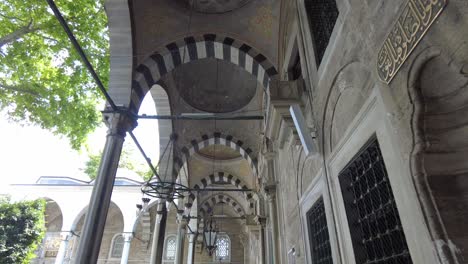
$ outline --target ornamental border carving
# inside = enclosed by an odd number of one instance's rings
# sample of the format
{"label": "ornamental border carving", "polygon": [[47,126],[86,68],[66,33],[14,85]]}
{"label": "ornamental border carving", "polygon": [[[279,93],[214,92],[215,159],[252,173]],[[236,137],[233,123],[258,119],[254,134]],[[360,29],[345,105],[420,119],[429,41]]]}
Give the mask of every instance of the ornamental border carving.
{"label": "ornamental border carving", "polygon": [[430,27],[447,5],[448,0],[409,0],[387,37],[378,54],[377,61],[377,71],[380,79],[387,84],[389,84],[409,56],[424,36]]}

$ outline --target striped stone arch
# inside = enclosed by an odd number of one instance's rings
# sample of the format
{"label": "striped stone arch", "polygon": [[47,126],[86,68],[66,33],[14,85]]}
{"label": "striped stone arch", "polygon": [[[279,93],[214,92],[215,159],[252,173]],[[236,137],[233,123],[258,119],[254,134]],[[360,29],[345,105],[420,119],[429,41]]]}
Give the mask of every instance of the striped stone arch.
{"label": "striped stone arch", "polygon": [[248,162],[252,170],[252,174],[257,178],[257,159],[251,157],[252,151],[250,148],[243,149],[243,142],[240,140],[235,140],[231,135],[223,136],[220,132],[215,132],[212,138],[207,135],[203,135],[200,141],[195,139],[191,141],[191,145],[187,147],[183,147],[181,150],[182,158],[175,157],[174,162],[174,168],[173,175],[178,177],[180,171],[187,163],[190,157],[202,149],[208,147],[212,145],[222,145],[227,146],[236,151]]}
{"label": "striped stone arch", "polygon": [[[226,184],[230,184],[240,190],[246,190],[249,188],[244,184],[242,180],[237,177],[233,176],[233,175],[222,172],[218,172],[210,175],[208,177],[201,179],[201,181],[193,186],[193,189],[200,190],[204,189],[213,184],[220,184],[218,183]],[[248,203],[250,210],[253,210],[255,205],[256,199],[256,194],[251,192],[243,192],[246,199]],[[186,208],[191,208],[193,204],[195,199],[195,195],[190,195],[186,204]]]}
{"label": "striped stone arch", "polygon": [[247,44],[229,37],[212,34],[205,34],[201,36],[190,36],[175,42],[170,43],[160,50],[158,50],[147,58],[137,67],[133,77],[130,107],[130,110],[137,112],[140,105],[145,95],[153,85],[157,83],[164,75],[181,65],[196,60],[208,58],[214,58],[226,61],[234,64],[244,69],[251,74],[255,76],[259,83],[268,90],[270,81],[277,73],[277,71],[271,62],[263,55]]}
{"label": "striped stone arch", "polygon": [[211,213],[215,205],[216,205],[223,202],[224,203],[232,207],[239,215],[239,216],[243,217],[246,215],[245,211],[239,202],[238,202],[232,197],[226,194],[222,193],[218,193],[211,196],[206,199],[201,203],[200,204],[199,211],[203,216]]}

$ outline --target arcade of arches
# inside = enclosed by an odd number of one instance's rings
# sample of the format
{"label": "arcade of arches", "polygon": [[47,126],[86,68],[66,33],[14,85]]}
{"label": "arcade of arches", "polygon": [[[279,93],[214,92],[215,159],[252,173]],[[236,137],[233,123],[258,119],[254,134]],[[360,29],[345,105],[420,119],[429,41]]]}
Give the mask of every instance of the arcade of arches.
{"label": "arcade of arches", "polygon": [[[132,129],[135,122],[118,113],[105,113],[110,132],[103,159],[108,169],[100,174],[93,194],[88,213],[79,214],[86,205],[72,213],[52,197],[47,208],[49,233],[63,232],[55,253],[42,255],[38,263],[248,263],[252,264],[303,263],[466,263],[468,259],[468,164],[468,5],[465,0],[284,0],[108,0],[106,6],[110,30],[111,68],[109,93],[117,105],[136,112],[145,95],[151,92],[159,115],[220,117],[216,120],[183,119],[159,120],[160,148],[165,148],[172,132],[178,135],[176,145],[181,153],[173,153],[173,162],[162,165],[171,175],[194,191],[193,195],[177,201],[178,207],[154,198],[137,211],[134,204],[142,202],[138,183],[116,186],[111,200],[108,190],[116,175],[111,165],[117,161],[124,136],[119,131]],[[208,255],[202,234],[208,217],[215,219],[219,229],[218,246],[212,257]]]}

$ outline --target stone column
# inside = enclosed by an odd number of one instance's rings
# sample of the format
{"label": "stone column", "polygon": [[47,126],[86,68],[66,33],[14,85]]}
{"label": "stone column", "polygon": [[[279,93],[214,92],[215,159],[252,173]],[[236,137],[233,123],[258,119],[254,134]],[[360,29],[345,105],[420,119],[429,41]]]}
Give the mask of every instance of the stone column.
{"label": "stone column", "polygon": [[187,264],[193,264],[194,262],[195,249],[196,239],[196,234],[192,234],[194,233],[190,234],[189,235],[188,253],[187,256]]}
{"label": "stone column", "polygon": [[280,262],[279,260],[278,247],[279,242],[278,231],[277,211],[276,204],[276,186],[275,184],[271,184],[264,187],[267,198],[268,204],[269,214],[271,226],[272,236],[272,240],[273,240],[272,244],[270,248],[273,262],[272,264],[276,264]]}
{"label": "stone column", "polygon": [[167,213],[166,200],[164,199],[158,199],[157,204],[157,212],[154,224],[151,253],[150,264],[158,264],[162,263],[162,261],[164,246],[165,233],[167,217]]}
{"label": "stone column", "polygon": [[136,126],[136,122],[124,114],[116,113],[104,114],[104,121],[108,127],[108,131],[105,145],[99,168],[97,177],[95,181],[90,201],[85,220],[77,254],[76,263],[83,264],[95,264],[98,258],[107,215],[109,207],[115,178],[126,132],[131,130]]}
{"label": "stone column", "polygon": [[260,258],[261,256],[260,263],[263,264],[267,264],[266,257],[266,246],[265,248],[266,240],[267,240],[265,231],[266,219],[265,217],[258,216],[254,218],[260,228],[259,240],[260,244]]}
{"label": "stone column", "polygon": [[178,223],[176,249],[176,254],[174,263],[177,264],[183,264],[184,248],[185,235],[186,233],[188,221],[187,219],[183,217],[182,213],[178,213]]}
{"label": "stone column", "polygon": [[131,241],[133,237],[133,234],[131,233],[125,233],[123,234],[124,240],[124,245],[122,253],[121,262],[121,264],[127,264],[129,256],[131,244]]}
{"label": "stone column", "polygon": [[71,232],[67,231],[62,231],[60,235],[61,235],[61,242],[57,256],[55,260],[55,264],[62,264],[65,258],[67,249],[68,248],[68,244],[73,235],[72,234]]}
{"label": "stone column", "polygon": [[244,255],[244,260],[243,258],[244,264],[249,264],[249,253],[250,247],[248,234],[245,234],[243,233],[239,235],[239,238],[244,250],[243,249]]}

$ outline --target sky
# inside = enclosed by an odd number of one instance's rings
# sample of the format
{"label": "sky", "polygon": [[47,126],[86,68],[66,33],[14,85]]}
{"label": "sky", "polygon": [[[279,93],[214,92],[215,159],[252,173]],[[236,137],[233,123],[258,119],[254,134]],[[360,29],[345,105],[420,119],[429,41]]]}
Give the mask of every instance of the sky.
{"label": "sky", "polygon": [[[89,177],[82,171],[87,160],[87,152],[83,150],[79,152],[72,149],[67,139],[53,134],[48,131],[35,126],[22,126],[7,120],[7,116],[4,112],[0,112],[0,194],[5,192],[10,184],[26,184],[35,183],[40,176],[66,176],[88,181]],[[159,154],[159,148],[157,120],[139,120],[138,125],[133,132],[147,154],[153,161],[157,161]],[[104,148],[106,136],[106,128],[103,123],[88,139],[88,143],[91,153],[97,153]],[[149,115],[155,115],[156,111],[153,100],[149,92],[144,100],[140,109],[140,114],[145,113]],[[145,162],[141,155],[134,145],[132,140],[128,135],[123,148],[130,149],[132,157],[137,162]],[[118,176],[124,176],[135,177],[135,175],[129,175],[130,172],[118,172]]]}

